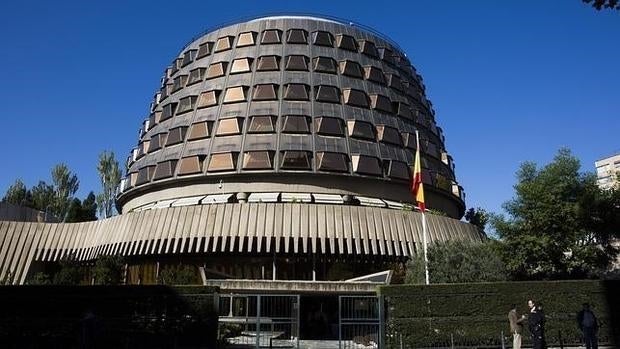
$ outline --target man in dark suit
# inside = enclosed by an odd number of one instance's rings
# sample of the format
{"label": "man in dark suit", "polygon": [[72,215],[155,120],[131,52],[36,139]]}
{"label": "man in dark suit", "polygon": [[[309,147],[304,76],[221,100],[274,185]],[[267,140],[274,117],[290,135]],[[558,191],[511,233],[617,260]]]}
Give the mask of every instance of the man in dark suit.
{"label": "man in dark suit", "polygon": [[579,327],[583,334],[586,349],[598,349],[598,344],[597,339],[598,323],[597,319],[595,315],[590,308],[590,305],[587,303],[583,303],[583,308],[577,315],[577,320]]}
{"label": "man in dark suit", "polygon": [[545,318],[542,311],[533,300],[528,300],[528,306],[530,309],[530,313],[528,317],[528,326],[531,336],[533,349],[543,349],[547,346],[545,345],[544,330]]}

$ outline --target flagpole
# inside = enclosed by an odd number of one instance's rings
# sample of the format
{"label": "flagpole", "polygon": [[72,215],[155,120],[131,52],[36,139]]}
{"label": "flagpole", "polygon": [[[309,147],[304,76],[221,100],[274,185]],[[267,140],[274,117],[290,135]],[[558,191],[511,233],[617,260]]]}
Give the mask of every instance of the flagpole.
{"label": "flagpole", "polygon": [[[428,285],[430,284],[430,278],[428,264],[428,253],[427,232],[427,228],[425,212],[425,205],[423,202],[420,208],[422,216],[423,240],[424,267],[425,271],[425,284]],[[416,137],[416,163],[420,161],[419,156],[420,158],[420,149],[419,134],[418,130],[415,131]],[[420,183],[421,187],[424,184]],[[421,168],[420,170],[420,176],[421,174]]]}

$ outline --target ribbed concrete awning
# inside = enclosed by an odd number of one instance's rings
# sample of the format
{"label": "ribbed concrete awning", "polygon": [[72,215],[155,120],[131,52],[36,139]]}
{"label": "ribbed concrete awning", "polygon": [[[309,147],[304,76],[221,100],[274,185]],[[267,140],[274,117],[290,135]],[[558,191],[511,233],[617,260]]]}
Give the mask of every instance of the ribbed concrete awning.
{"label": "ribbed concrete awning", "polygon": [[[410,211],[373,207],[319,204],[289,203],[228,203],[175,207],[134,212],[99,221],[80,223],[54,223],[0,222],[0,279],[9,271],[23,283],[32,260],[55,261],[72,253],[80,260],[91,260],[102,254],[143,255],[196,253],[271,253],[353,255],[407,257],[417,252],[422,240],[421,214]],[[453,219],[428,214],[427,218],[430,243],[452,239],[478,240],[482,237],[474,226]]]}

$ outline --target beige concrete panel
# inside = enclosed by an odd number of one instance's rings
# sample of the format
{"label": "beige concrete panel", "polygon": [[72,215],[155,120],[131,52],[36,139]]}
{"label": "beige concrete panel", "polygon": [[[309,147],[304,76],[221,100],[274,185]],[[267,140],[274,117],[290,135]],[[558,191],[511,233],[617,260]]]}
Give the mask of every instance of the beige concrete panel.
{"label": "beige concrete panel", "polygon": [[352,219],[353,215],[351,210],[355,208],[351,206],[343,206],[343,212],[344,234],[344,238],[340,243],[340,249],[339,254],[350,254],[353,252],[351,242],[352,244],[352,233],[353,235]]}
{"label": "beige concrete panel", "polygon": [[374,218],[374,214],[375,208],[370,207],[366,212],[365,216],[366,220],[368,238],[370,242],[370,247],[372,250],[372,254],[377,255],[381,253],[378,251],[377,242],[377,235],[375,223]]}
{"label": "beige concrete panel", "polygon": [[33,258],[34,261],[40,261],[44,252],[45,248],[45,243],[48,237],[53,226],[52,224],[44,224],[43,226],[44,228],[38,241],[37,242],[36,250],[34,255]]}
{"label": "beige concrete panel", "polygon": [[169,252],[174,253],[178,253],[179,241],[182,239],[189,210],[189,206],[184,206],[179,208],[179,220],[177,224],[176,228],[172,236],[171,241],[169,248]]}
{"label": "beige concrete panel", "polygon": [[[323,254],[327,254],[326,247],[326,241],[328,232],[327,231],[327,217],[326,206],[322,205],[317,207],[317,225],[318,237],[321,246],[321,250]],[[333,247],[333,243],[331,247],[333,253],[334,245]]]}
{"label": "beige concrete panel", "polygon": [[170,210],[160,210],[155,214],[159,217],[158,220],[157,225],[153,234],[154,240],[152,243],[150,250],[150,254],[155,254],[157,247],[158,242],[161,245],[165,228],[166,222],[170,214]]}
{"label": "beige concrete panel", "polygon": [[404,211],[397,210],[393,210],[392,215],[393,213],[395,224],[396,222],[396,227],[398,234],[398,242],[403,256],[409,256],[408,248],[406,242],[407,242],[406,235],[406,230],[404,222],[404,215],[405,215]]}
{"label": "beige concrete panel", "polygon": [[275,205],[267,205],[266,207],[265,230],[264,235],[266,239],[266,243],[265,252],[270,254],[271,250],[271,243],[272,239],[275,235]]}
{"label": "beige concrete panel", "polygon": [[220,244],[220,251],[217,250],[217,246],[222,236],[223,217],[225,208],[224,204],[216,204],[216,208],[215,221],[213,227],[213,236],[214,238],[213,243],[212,252],[224,252],[224,240]]}
{"label": "beige concrete panel", "polygon": [[301,218],[300,220],[301,212],[301,203],[291,203],[291,235],[293,239],[293,251],[295,254],[299,253],[299,240],[301,233]]}
{"label": "beige concrete panel", "polygon": [[5,277],[7,272],[11,272],[9,268],[12,257],[13,251],[20,234],[24,227],[24,222],[11,222],[8,227],[8,233],[6,239],[7,242],[4,245],[0,255],[0,280],[3,280]]}
{"label": "beige concrete panel", "polygon": [[362,234],[362,224],[360,215],[363,215],[363,208],[359,207],[353,207],[351,221],[352,219],[352,236],[351,247],[350,249],[352,253],[362,254],[361,245],[361,240],[363,239]]}
{"label": "beige concrete panel", "polygon": [[197,245],[195,248],[196,252],[200,252],[200,245],[203,238],[205,239],[205,243],[203,248],[205,253],[209,242],[209,240],[206,234],[207,225],[208,217],[210,217],[210,213],[209,213],[211,209],[210,205],[201,205],[202,209],[198,227],[196,234],[196,236],[198,239]]}
{"label": "beige concrete panel", "polygon": [[32,233],[35,228],[36,223],[24,223],[23,229],[19,236],[16,246],[9,264],[8,260],[6,265],[10,265],[9,268],[12,274],[13,279],[12,284],[16,284],[19,280],[20,276],[19,266],[25,261],[26,256],[23,252],[26,241],[29,240],[29,236],[32,236]]}
{"label": "beige concrete panel", "polygon": [[9,221],[0,221],[0,252],[4,246],[4,244],[8,234],[7,230],[10,223]]}
{"label": "beige concrete panel", "polygon": [[123,243],[124,247],[123,249],[124,255],[132,256],[137,243],[144,231],[144,226],[149,215],[152,215],[154,210],[149,210],[137,213],[138,218],[134,227],[131,231],[128,231],[122,236],[119,235],[115,236],[115,243]]}
{"label": "beige concrete panel", "polygon": [[175,207],[171,208],[174,212],[170,227],[170,231],[168,235],[168,242],[165,249],[165,253],[171,253],[174,242],[176,238],[181,225],[182,228],[183,221],[185,217],[181,215],[186,213],[187,207]]}
{"label": "beige concrete panel", "polygon": [[23,285],[25,282],[28,275],[30,266],[35,257],[37,251],[39,247],[40,242],[45,230],[49,228],[49,224],[39,223],[35,223],[35,228],[32,233],[31,239],[27,242],[23,253],[26,257],[23,264],[20,267],[20,271],[21,275],[18,284]]}
{"label": "beige concrete panel", "polygon": [[281,241],[282,233],[284,225],[284,206],[280,204],[275,205],[275,228],[274,232],[275,244],[275,253],[280,253],[281,249]]}
{"label": "beige concrete panel", "polygon": [[336,254],[336,247],[337,243],[341,245],[345,234],[343,206],[339,205],[325,205],[327,210],[331,211],[331,216],[330,220],[332,224],[333,228],[331,230],[328,226],[327,236],[329,239],[330,247],[330,251],[332,254]]}
{"label": "beige concrete panel", "polygon": [[189,243],[188,252],[192,253],[196,251],[194,251],[194,241],[199,235],[199,231],[201,220],[202,215],[206,207],[202,205],[196,205],[195,208],[192,219],[192,223],[189,232]]}
{"label": "beige concrete panel", "polygon": [[263,203],[259,203],[258,206],[257,220],[255,236],[256,236],[256,244],[257,242],[256,251],[260,254],[261,250],[262,241],[265,235],[266,217],[267,205]]}
{"label": "beige concrete panel", "polygon": [[391,231],[389,221],[389,217],[387,217],[387,212],[383,209],[379,211],[380,215],[381,223],[383,232],[384,240],[386,246],[387,254],[391,256],[395,255],[394,254],[393,248]]}
{"label": "beige concrete panel", "polygon": [[179,253],[183,253],[187,246],[189,248],[189,243],[194,215],[195,211],[200,209],[200,206],[196,206],[192,205],[193,206],[187,206],[187,212],[185,220],[183,229],[179,241],[178,248],[174,249]]}
{"label": "beige concrete panel", "polygon": [[[234,229],[233,225],[237,225],[238,220],[237,218],[237,222],[233,223],[234,204],[223,204],[223,208],[224,210],[223,214],[222,227],[220,232],[222,237],[222,242],[221,251],[233,251],[234,247],[235,240],[239,234],[238,229]],[[228,244],[228,246],[225,245]]]}
{"label": "beige concrete panel", "polygon": [[383,223],[381,213],[381,209],[377,208],[372,208],[373,217],[375,225],[375,229],[378,243],[379,245],[379,250],[381,255],[387,255],[387,249],[385,241],[385,236],[383,227]]}
{"label": "beige concrete panel", "polygon": [[165,246],[168,242],[168,237],[170,233],[170,231],[171,223],[174,218],[173,219],[175,210],[171,208],[168,208],[164,209],[160,209],[166,211],[166,217],[161,228],[161,233],[159,241],[159,247],[157,253],[160,254],[163,252]]}
{"label": "beige concrete panel", "polygon": [[148,244],[151,240],[152,235],[153,225],[156,224],[156,220],[158,215],[154,210],[149,210],[151,211],[147,211],[146,219],[143,223],[144,228],[138,238],[138,242],[135,250],[134,255],[144,254],[144,252]]}
{"label": "beige concrete panel", "polygon": [[55,232],[54,237],[49,247],[50,250],[49,261],[55,261],[57,257],[59,248],[60,248],[61,242],[64,236],[64,233],[67,229],[67,225],[64,223],[58,223],[58,226]]}
{"label": "beige concrete panel", "polygon": [[[368,224],[367,218],[371,210],[368,208],[364,208],[363,210],[359,210],[358,214],[359,214],[360,235],[360,239],[356,240],[356,248],[358,249],[359,253],[370,254],[369,246],[369,242],[370,238],[369,239]],[[363,246],[363,252],[360,248],[360,241],[361,239],[361,246]]]}
{"label": "beige concrete panel", "polygon": [[214,204],[209,206],[209,210],[206,223],[205,230],[205,237],[206,241],[204,247],[204,252],[208,252],[208,248],[211,247],[211,250],[214,251],[216,247],[215,246],[216,241],[214,236],[216,228],[215,229],[216,217],[218,210],[218,205]]}
{"label": "beige concrete panel", "polygon": [[310,205],[300,205],[301,210],[300,225],[301,230],[300,233],[300,237],[302,240],[302,248],[304,254],[308,253],[309,228],[309,222],[308,209]]}
{"label": "beige concrete panel", "polygon": [[308,205],[309,227],[309,235],[312,239],[312,244],[311,249],[312,253],[317,253],[317,240],[319,239],[318,230],[317,205]]}
{"label": "beige concrete panel", "polygon": [[284,239],[284,244],[283,248],[285,253],[289,253],[290,241],[288,240],[292,238],[292,208],[290,203],[283,203],[282,206],[283,206],[282,223],[282,228],[281,235]]}
{"label": "beige concrete panel", "polygon": [[3,236],[3,243],[0,249],[0,271],[4,271],[4,261],[8,252],[11,242],[13,236],[18,222],[8,222],[4,221],[2,226],[3,230],[2,232]]}

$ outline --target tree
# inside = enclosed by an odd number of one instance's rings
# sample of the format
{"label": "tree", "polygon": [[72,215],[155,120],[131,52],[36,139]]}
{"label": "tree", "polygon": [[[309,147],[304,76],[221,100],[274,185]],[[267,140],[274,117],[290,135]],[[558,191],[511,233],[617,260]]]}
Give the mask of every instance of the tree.
{"label": "tree", "polygon": [[200,284],[200,278],[195,266],[189,265],[169,265],[163,268],[162,269],[159,276],[158,281],[160,284],[169,285],[191,285]]}
{"label": "tree", "polygon": [[90,191],[86,198],[82,202],[82,209],[80,217],[80,221],[84,222],[85,221],[93,221],[97,220],[97,208],[96,197],[93,191]]}
{"label": "tree", "polygon": [[[449,241],[429,246],[428,253],[428,262],[429,274],[431,283],[457,283],[506,281],[508,274],[499,252],[499,242],[494,240],[487,240],[483,242]],[[424,259],[420,252],[408,262],[405,282],[411,284],[423,284],[425,280]]]}
{"label": "tree", "polygon": [[44,181],[39,181],[37,185],[30,190],[32,195],[33,208],[44,212],[47,214],[55,215],[54,209],[55,197],[54,188],[50,185],[49,185]]}
{"label": "tree", "polygon": [[66,221],[69,207],[73,198],[79,187],[79,181],[76,175],[71,172],[65,164],[61,163],[54,166],[51,171],[52,177],[52,181],[55,195],[54,210],[54,214],[63,221]]}
{"label": "tree", "polygon": [[590,4],[597,10],[607,9],[611,9],[620,10],[620,0],[582,0],[585,4]]}
{"label": "tree", "polygon": [[466,213],[464,217],[471,224],[479,228],[479,230],[484,232],[487,224],[489,220],[489,216],[487,211],[479,207],[477,208],[470,208]]}
{"label": "tree", "polygon": [[116,285],[120,284],[123,278],[123,270],[125,263],[123,257],[119,255],[105,255],[99,257],[96,261],[93,270],[94,283],[98,285]]}
{"label": "tree", "polygon": [[8,188],[6,193],[1,202],[6,202],[15,205],[23,206],[27,206],[32,205],[31,199],[31,193],[27,189],[25,183],[20,179],[18,179]]}
{"label": "tree", "polygon": [[532,162],[523,163],[517,173],[517,183],[515,187],[515,197],[504,204],[504,208],[509,215],[509,218],[499,215],[493,218],[493,225],[497,233],[504,243],[503,255],[505,263],[514,277],[520,279],[581,278],[605,271],[617,254],[610,242],[619,227],[611,216],[618,214],[618,208],[612,209],[613,203],[596,184],[594,175],[580,173],[580,161],[567,149],[561,149],[551,163],[539,168]]}
{"label": "tree", "polygon": [[102,191],[97,197],[97,202],[100,214],[102,214],[104,218],[108,218],[112,216],[114,212],[115,193],[116,187],[120,180],[121,174],[119,164],[115,157],[114,152],[103,151],[99,156],[99,162],[97,168],[101,181]]}
{"label": "tree", "polygon": [[78,261],[76,260],[74,255],[68,255],[61,259],[59,263],[60,268],[53,278],[52,283],[56,285],[79,285],[81,282],[84,276]]}

